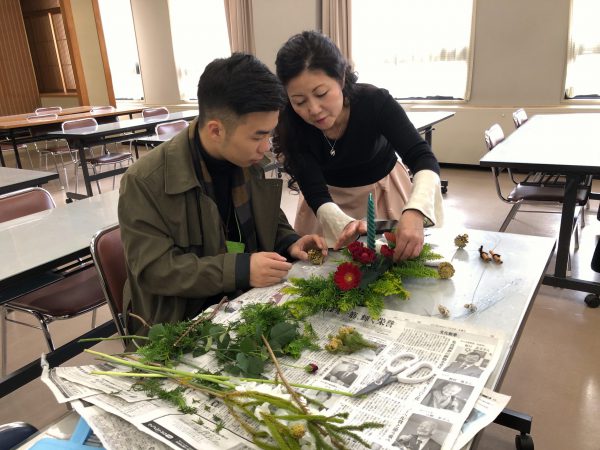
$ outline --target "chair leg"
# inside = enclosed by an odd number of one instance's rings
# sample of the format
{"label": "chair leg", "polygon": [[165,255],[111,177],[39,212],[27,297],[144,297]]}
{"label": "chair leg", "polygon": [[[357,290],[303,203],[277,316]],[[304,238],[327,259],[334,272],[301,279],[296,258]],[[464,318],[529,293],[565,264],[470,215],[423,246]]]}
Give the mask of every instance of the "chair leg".
{"label": "chair leg", "polygon": [[40,324],[40,328],[42,331],[44,335],[49,351],[54,351],[55,349],[50,333],[48,327],[48,323],[45,321],[43,316],[39,315],[35,312],[34,315],[37,319]]}
{"label": "chair leg", "polygon": [[69,190],[69,186],[68,177],[66,166],[64,161],[62,153],[60,154],[59,154],[61,162],[65,176],[65,181],[66,189]]}
{"label": "chair leg", "polygon": [[[96,180],[98,191],[99,195],[101,193],[101,189],[100,187],[99,180]],[[92,164],[92,168],[94,175],[97,175],[96,167],[97,166]]]}
{"label": "chair leg", "polygon": [[514,204],[509,212],[509,213],[502,224],[499,230],[499,232],[504,232],[506,229],[511,220],[514,218],[520,207],[521,203],[517,203],[515,204]]}
{"label": "chair leg", "polygon": [[91,327],[93,330],[96,326],[96,316],[97,308],[92,310],[92,320]]}
{"label": "chair leg", "polygon": [[[53,159],[57,174],[59,175],[59,180],[60,178],[60,171],[59,171],[57,162],[56,157],[53,153],[52,155]],[[61,184],[61,189],[65,189],[65,184],[64,182],[62,183]],[[65,182],[67,178],[66,171],[65,172]],[[67,188],[68,190],[68,187]]]}
{"label": "chair leg", "polygon": [[26,151],[31,168],[34,169],[34,167],[32,161],[32,160],[29,149],[29,145],[27,143]]}
{"label": "chair leg", "polygon": [[2,341],[1,343],[0,368],[0,378],[4,378],[6,376],[7,366],[7,331],[6,314],[7,312],[5,306],[0,306],[0,337]]}

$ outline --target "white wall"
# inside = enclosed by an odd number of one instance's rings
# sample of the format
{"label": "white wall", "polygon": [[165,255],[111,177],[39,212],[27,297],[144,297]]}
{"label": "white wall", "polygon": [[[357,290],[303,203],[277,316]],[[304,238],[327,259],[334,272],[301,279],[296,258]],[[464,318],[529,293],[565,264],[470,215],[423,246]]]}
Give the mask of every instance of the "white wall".
{"label": "white wall", "polygon": [[320,12],[321,2],[317,0],[254,0],[252,4],[254,19],[253,23],[255,35],[256,56],[268,66],[271,70],[275,72],[275,60],[277,51],[290,36],[305,30],[320,29]]}

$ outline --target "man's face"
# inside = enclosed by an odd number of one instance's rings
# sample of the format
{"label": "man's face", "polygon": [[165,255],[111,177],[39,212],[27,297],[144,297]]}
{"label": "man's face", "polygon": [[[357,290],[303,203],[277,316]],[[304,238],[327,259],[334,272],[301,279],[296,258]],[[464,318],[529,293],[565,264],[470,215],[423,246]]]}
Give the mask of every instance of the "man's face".
{"label": "man's face", "polygon": [[442,389],[442,393],[447,396],[451,396],[456,395],[461,391],[461,387],[455,384],[446,384]]}
{"label": "man's face", "polygon": [[218,149],[218,153],[220,157],[240,167],[248,167],[261,161],[266,153],[271,149],[271,139],[273,131],[277,124],[279,114],[278,110],[269,112],[256,112],[247,114],[241,117],[234,129],[225,131],[225,137]]}
{"label": "man's face", "polygon": [[480,358],[480,355],[477,353],[470,353],[466,355],[465,354],[464,361],[469,364],[474,364],[478,362]]}
{"label": "man's face", "polygon": [[433,433],[434,427],[433,423],[428,421],[423,421],[418,427],[415,433],[419,436],[425,436],[429,437]]}

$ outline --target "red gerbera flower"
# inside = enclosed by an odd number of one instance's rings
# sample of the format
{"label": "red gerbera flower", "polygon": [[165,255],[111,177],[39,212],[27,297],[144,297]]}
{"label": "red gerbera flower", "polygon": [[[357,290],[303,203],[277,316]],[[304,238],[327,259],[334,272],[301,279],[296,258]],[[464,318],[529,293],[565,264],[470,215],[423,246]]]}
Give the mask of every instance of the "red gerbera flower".
{"label": "red gerbera flower", "polygon": [[353,259],[354,259],[363,264],[368,264],[372,263],[375,259],[376,255],[375,251],[368,248],[363,248],[362,251],[358,252],[355,254],[353,254]]}
{"label": "red gerbera flower", "polygon": [[394,250],[387,245],[382,245],[380,251],[381,255],[382,255],[387,258],[392,258],[394,254]]}
{"label": "red gerbera flower", "polygon": [[346,262],[339,265],[334,275],[334,281],[336,285],[340,290],[345,291],[351,290],[359,285],[361,280],[362,275],[358,266],[350,262]]}

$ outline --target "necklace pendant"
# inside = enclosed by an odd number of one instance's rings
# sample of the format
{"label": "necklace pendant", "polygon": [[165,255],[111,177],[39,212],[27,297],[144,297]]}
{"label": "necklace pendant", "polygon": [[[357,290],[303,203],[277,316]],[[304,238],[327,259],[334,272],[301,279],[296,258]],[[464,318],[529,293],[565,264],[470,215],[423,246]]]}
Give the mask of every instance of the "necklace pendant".
{"label": "necklace pendant", "polygon": [[334,148],[331,148],[329,154],[330,152],[330,156],[333,157],[334,157],[336,153]]}

